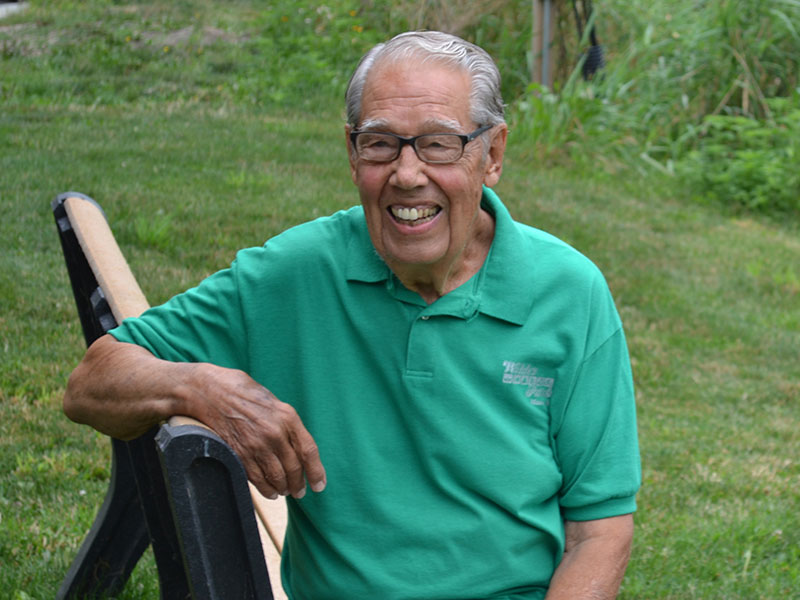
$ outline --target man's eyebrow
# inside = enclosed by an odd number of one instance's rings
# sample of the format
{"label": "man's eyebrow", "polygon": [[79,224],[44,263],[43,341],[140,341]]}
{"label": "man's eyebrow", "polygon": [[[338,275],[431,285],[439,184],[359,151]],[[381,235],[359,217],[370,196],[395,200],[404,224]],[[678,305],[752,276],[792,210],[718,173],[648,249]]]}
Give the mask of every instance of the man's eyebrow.
{"label": "man's eyebrow", "polygon": [[433,132],[460,132],[463,130],[463,126],[458,121],[450,119],[428,119],[423,123],[423,127],[427,130]]}
{"label": "man's eyebrow", "polygon": [[367,119],[360,124],[359,130],[363,131],[370,130],[384,130],[388,129],[388,121],[381,119]]}
{"label": "man's eyebrow", "polygon": [[[461,132],[464,128],[458,121],[450,119],[433,119],[425,119],[422,125],[423,131],[427,133],[438,133]],[[360,131],[373,130],[379,131],[382,130],[387,131],[392,130],[387,119],[368,119],[363,121],[359,129]]]}

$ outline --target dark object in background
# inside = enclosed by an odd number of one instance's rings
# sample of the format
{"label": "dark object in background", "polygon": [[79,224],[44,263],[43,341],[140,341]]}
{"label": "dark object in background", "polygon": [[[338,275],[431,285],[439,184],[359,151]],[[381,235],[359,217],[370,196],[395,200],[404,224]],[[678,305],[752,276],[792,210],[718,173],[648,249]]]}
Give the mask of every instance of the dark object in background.
{"label": "dark object in background", "polygon": [[602,45],[598,44],[593,31],[592,30],[591,35],[592,44],[586,53],[586,59],[582,67],[582,74],[585,80],[590,80],[596,72],[602,69],[605,65],[604,51]]}
{"label": "dark object in background", "polygon": [[592,17],[594,12],[591,0],[581,0],[583,19],[582,19],[577,7],[577,0],[573,0],[572,4],[578,30],[579,41],[583,41],[584,34],[583,31],[584,26],[591,24],[589,30],[589,39],[591,44],[588,50],[582,54],[585,58],[582,68],[582,74],[584,79],[588,81],[593,77],[595,73],[602,69],[605,65],[604,51],[602,45],[597,41],[596,30]]}

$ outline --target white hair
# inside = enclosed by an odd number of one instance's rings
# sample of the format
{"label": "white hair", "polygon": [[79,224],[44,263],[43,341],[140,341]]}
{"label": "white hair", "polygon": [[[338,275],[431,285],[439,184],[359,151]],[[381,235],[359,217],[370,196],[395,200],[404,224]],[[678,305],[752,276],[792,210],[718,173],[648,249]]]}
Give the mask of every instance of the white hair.
{"label": "white hair", "polygon": [[485,50],[456,36],[436,31],[413,31],[398,35],[387,42],[376,45],[362,57],[351,78],[345,95],[347,116],[347,123],[354,128],[358,128],[361,118],[361,106],[363,91],[367,78],[373,66],[382,61],[397,61],[415,59],[425,62],[432,61],[462,69],[469,75],[471,81],[470,102],[471,118],[479,125],[496,125],[504,122],[504,107],[500,90],[500,74],[494,62]]}

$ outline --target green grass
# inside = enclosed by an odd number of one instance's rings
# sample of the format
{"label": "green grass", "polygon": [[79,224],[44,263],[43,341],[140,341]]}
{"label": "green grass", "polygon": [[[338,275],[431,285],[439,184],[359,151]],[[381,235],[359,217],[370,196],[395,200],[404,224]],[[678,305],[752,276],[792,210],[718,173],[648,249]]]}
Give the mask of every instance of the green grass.
{"label": "green grass", "polygon": [[[340,92],[354,33],[376,38],[375,31],[352,29],[365,20],[343,3],[333,3],[324,31],[345,32],[348,45],[322,67],[332,84],[311,89],[301,83],[309,58],[280,57],[286,99],[268,95],[274,67],[264,64],[256,31],[278,32],[270,17],[243,1],[220,7],[208,1],[136,6],[99,1],[80,4],[42,4],[0,25],[0,305],[0,596],[18,598],[52,598],[103,498],[109,475],[109,446],[104,437],[67,421],[59,407],[67,376],[83,352],[83,343],[49,205],[60,191],[78,190],[102,202],[118,239],[151,303],[158,303],[229,263],[238,248],[259,243],[289,226],[358,202],[345,157]],[[660,174],[641,177],[633,168],[610,175],[585,160],[580,168],[544,167],[514,127],[499,193],[518,219],[552,232],[588,254],[606,273],[626,327],[636,379],[644,476],[634,551],[621,596],[628,599],[765,599],[791,597],[800,585],[800,532],[796,526],[800,494],[800,240],[798,223],[727,211],[695,202],[675,178]],[[126,37],[166,36],[189,25],[218,28],[229,35],[205,46],[130,47]],[[152,559],[144,559],[121,596],[128,599],[158,596]],[[308,36],[303,18],[296,19],[292,36]],[[327,40],[310,53],[320,60]]]}

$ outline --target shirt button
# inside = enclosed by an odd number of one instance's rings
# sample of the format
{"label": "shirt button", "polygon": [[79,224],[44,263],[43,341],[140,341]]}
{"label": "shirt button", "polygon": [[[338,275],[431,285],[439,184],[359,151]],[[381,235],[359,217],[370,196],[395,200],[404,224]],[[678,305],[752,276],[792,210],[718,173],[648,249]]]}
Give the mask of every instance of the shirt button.
{"label": "shirt button", "polygon": [[424,315],[420,317],[422,318],[421,319],[426,321],[430,319],[430,316],[428,315]]}

